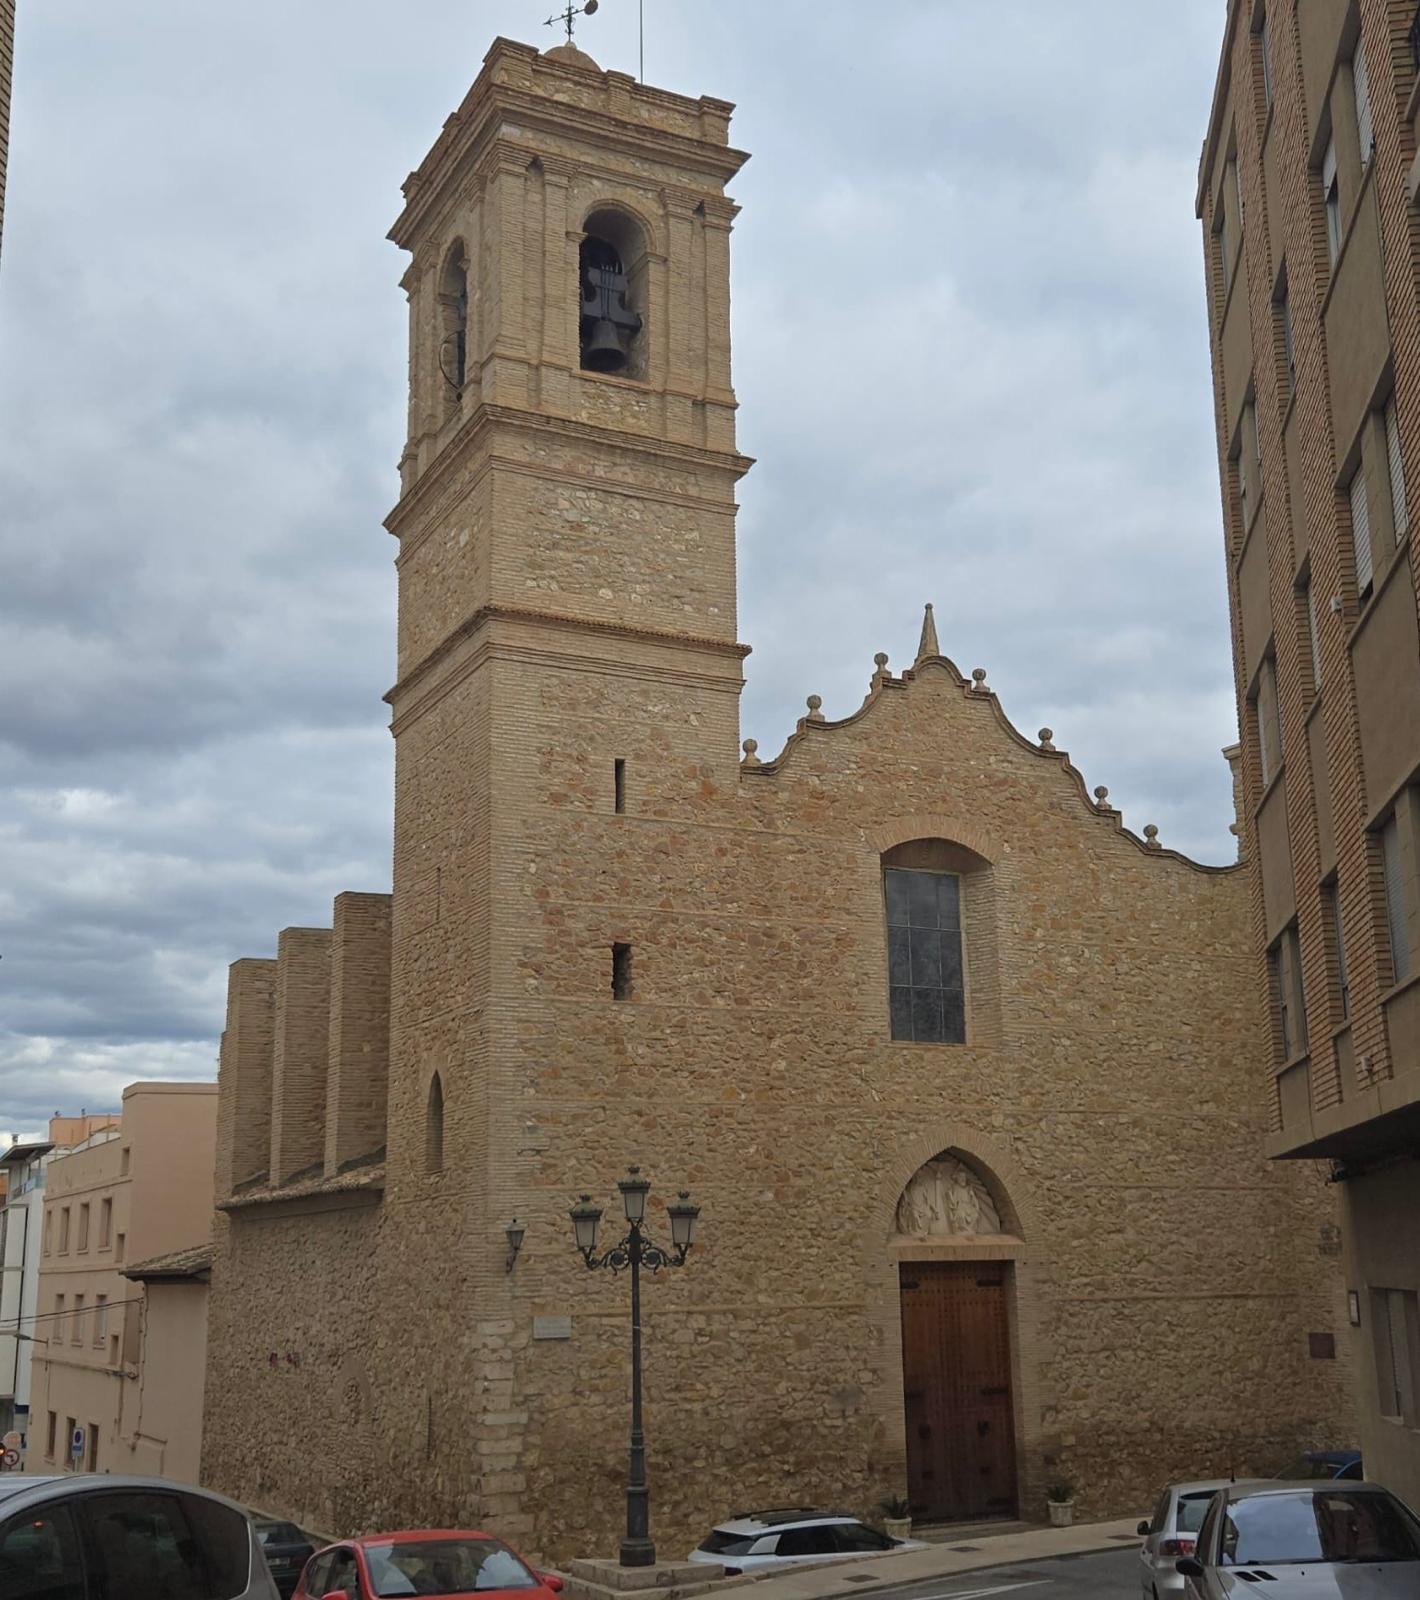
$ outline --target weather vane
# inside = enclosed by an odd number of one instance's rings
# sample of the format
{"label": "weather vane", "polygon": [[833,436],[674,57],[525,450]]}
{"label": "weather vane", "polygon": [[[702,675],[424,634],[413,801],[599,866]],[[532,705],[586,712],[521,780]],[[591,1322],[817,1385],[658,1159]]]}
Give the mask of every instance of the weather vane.
{"label": "weather vane", "polygon": [[580,15],[591,16],[598,10],[599,0],[586,0],[579,6],[573,4],[569,0],[564,10],[549,17],[545,22],[545,26],[555,26],[560,23],[565,26],[568,44],[572,44],[575,18]]}

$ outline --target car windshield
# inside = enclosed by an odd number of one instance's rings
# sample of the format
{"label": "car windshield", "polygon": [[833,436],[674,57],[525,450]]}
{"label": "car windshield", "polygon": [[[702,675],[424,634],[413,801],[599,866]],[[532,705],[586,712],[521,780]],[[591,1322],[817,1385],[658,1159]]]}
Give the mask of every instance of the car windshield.
{"label": "car windshield", "polygon": [[281,1544],[299,1544],[304,1542],[303,1536],[295,1525],[287,1522],[257,1523],[259,1537],[262,1545]]}
{"label": "car windshield", "polygon": [[1176,1531],[1183,1533],[1196,1533],[1199,1529],[1216,1490],[1185,1495],[1179,1498],[1176,1516]]}
{"label": "car windshield", "polygon": [[748,1535],[732,1533],[721,1529],[711,1530],[698,1547],[701,1552],[718,1555],[727,1554],[746,1554],[759,1536],[755,1534]]}
{"label": "car windshield", "polygon": [[1269,1566],[1303,1562],[1348,1563],[1420,1561],[1420,1524],[1386,1491],[1351,1493],[1320,1490],[1247,1496],[1227,1505],[1221,1543],[1222,1566]]}
{"label": "car windshield", "polygon": [[536,1588],[539,1580],[511,1550],[492,1539],[434,1538],[366,1543],[364,1551],[375,1595],[380,1597],[453,1595],[477,1591]]}
{"label": "car windshield", "polygon": [[1290,1462],[1284,1470],[1276,1474],[1276,1479],[1290,1481],[1329,1480],[1335,1477],[1338,1469],[1337,1465],[1323,1458],[1310,1455],[1302,1455]]}

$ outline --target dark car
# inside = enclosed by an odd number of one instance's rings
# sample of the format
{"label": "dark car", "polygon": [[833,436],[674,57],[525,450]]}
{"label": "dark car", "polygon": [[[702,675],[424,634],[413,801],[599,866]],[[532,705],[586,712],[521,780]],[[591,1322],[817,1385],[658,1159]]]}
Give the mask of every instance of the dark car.
{"label": "dark car", "polygon": [[1413,1600],[1420,1592],[1420,1519],[1390,1492],[1372,1483],[1314,1481],[1231,1485],[1214,1496],[1198,1534],[1194,1555],[1176,1562],[1190,1600],[1242,1600],[1243,1596],[1268,1595],[1271,1600]]}
{"label": "dark car", "polygon": [[292,1522],[254,1519],[254,1526],[269,1568],[283,1600],[289,1600],[296,1587],[305,1564],[314,1553],[315,1547],[310,1538]]}
{"label": "dark car", "polygon": [[1275,1474],[1276,1480],[1294,1481],[1327,1480],[1359,1481],[1363,1476],[1362,1457],[1360,1451],[1345,1449],[1309,1450],[1292,1461],[1284,1470]]}

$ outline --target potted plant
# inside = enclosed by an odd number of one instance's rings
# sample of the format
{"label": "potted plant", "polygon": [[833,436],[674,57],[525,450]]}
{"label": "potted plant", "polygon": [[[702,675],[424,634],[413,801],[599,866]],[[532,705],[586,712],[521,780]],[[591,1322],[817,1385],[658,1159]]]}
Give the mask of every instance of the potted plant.
{"label": "potted plant", "polygon": [[1069,1527],[1073,1524],[1074,1494],[1075,1486],[1070,1480],[1062,1479],[1051,1484],[1047,1490],[1048,1511],[1051,1525],[1058,1527]]}
{"label": "potted plant", "polygon": [[910,1503],[904,1495],[894,1494],[881,1500],[878,1505],[882,1515],[883,1531],[891,1538],[905,1539],[909,1537],[911,1528]]}

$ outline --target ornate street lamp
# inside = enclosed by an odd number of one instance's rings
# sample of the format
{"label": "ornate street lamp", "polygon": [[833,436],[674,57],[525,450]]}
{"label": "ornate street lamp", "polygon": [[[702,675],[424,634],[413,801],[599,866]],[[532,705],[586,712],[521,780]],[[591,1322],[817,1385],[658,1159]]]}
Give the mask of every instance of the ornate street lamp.
{"label": "ornate street lamp", "polygon": [[631,1276],[631,1323],[632,1401],[625,1537],[620,1544],[619,1563],[623,1568],[655,1565],[655,1546],[649,1535],[649,1507],[642,1414],[642,1364],[640,1290],[640,1270],[643,1265],[654,1273],[664,1267],[683,1266],[692,1244],[700,1208],[690,1203],[688,1192],[681,1191],[676,1202],[668,1206],[673,1248],[669,1251],[651,1241],[644,1232],[646,1200],[651,1184],[632,1166],[618,1185],[629,1230],[625,1238],[598,1257],[595,1253],[597,1233],[603,1212],[584,1194],[570,1212],[576,1245],[589,1269],[607,1267],[614,1273],[629,1267]]}

